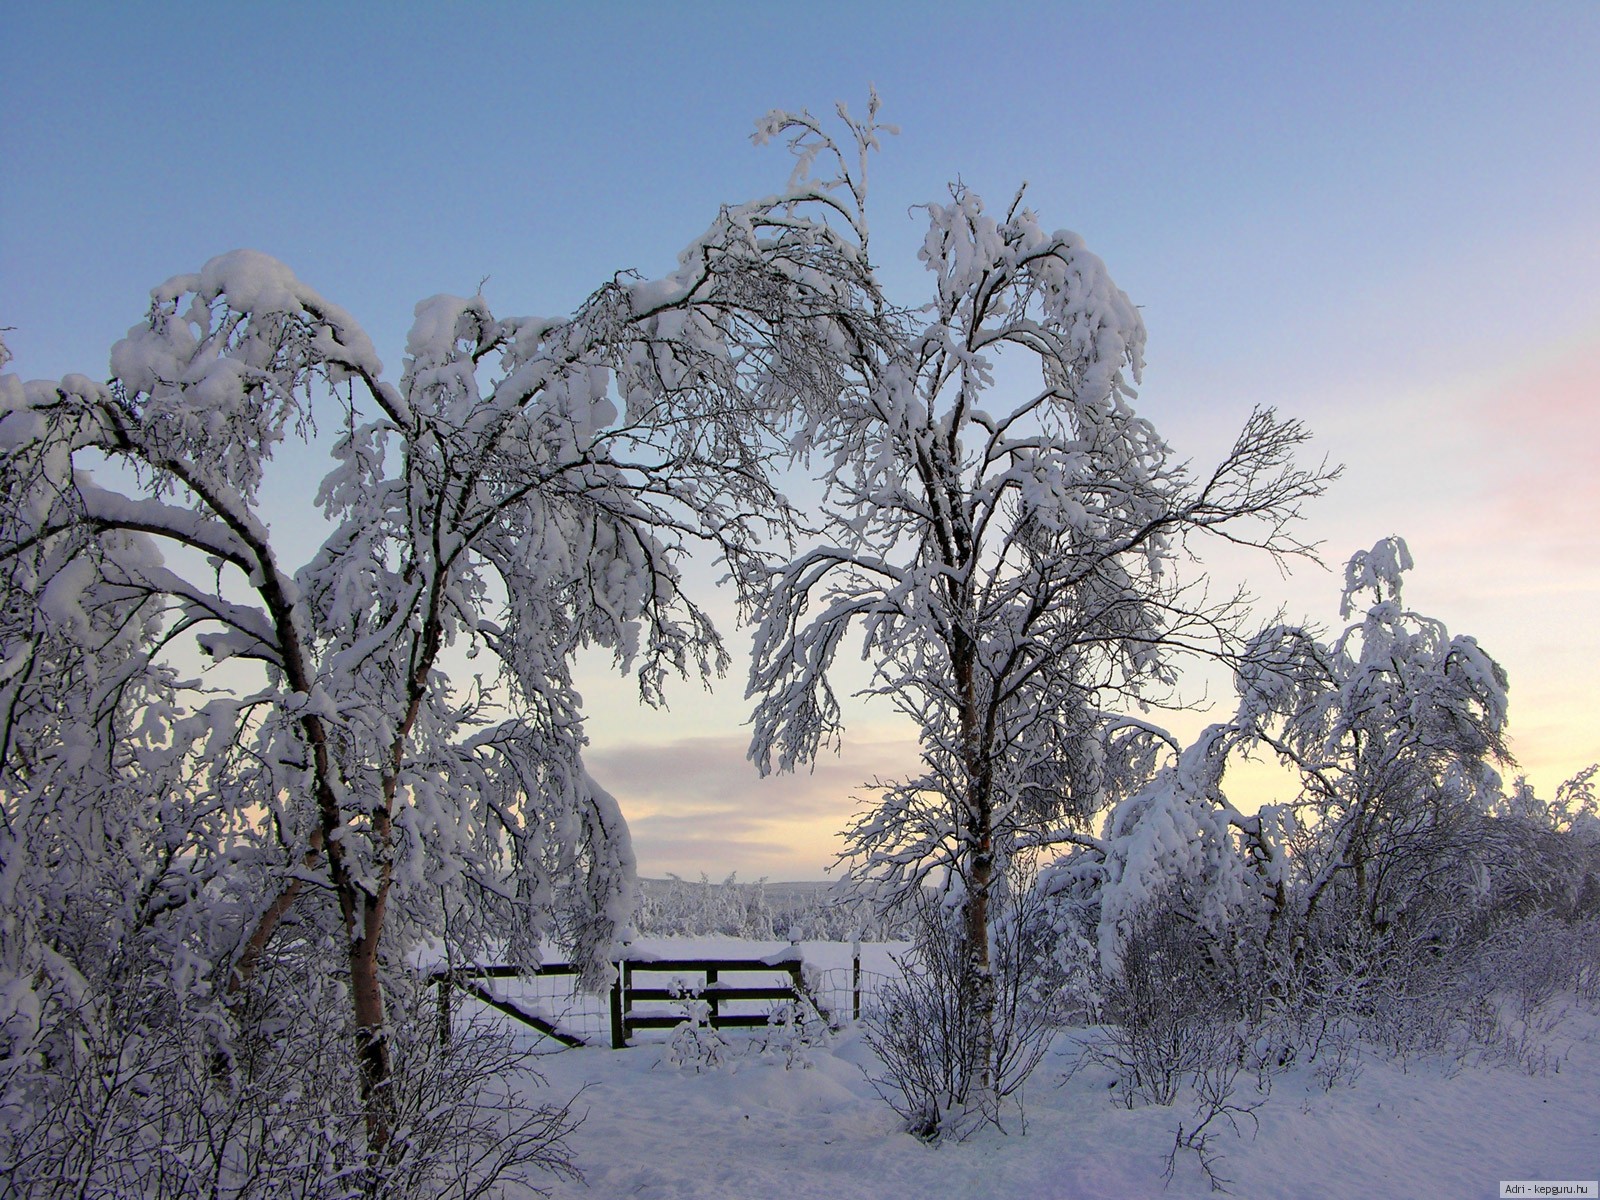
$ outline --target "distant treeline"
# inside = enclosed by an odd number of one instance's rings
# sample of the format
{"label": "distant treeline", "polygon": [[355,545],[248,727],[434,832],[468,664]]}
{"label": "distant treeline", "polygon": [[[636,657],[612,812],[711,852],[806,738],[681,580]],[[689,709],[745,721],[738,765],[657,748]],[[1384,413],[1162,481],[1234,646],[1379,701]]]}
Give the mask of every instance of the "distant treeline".
{"label": "distant treeline", "polygon": [[704,872],[696,882],[671,874],[665,879],[640,879],[634,924],[639,934],[649,936],[728,936],[759,940],[847,941],[857,936],[868,941],[900,940],[908,936],[910,913],[877,914],[866,900],[849,896],[838,882],[769,882],[765,878],[743,883],[732,872],[720,882],[713,882]]}

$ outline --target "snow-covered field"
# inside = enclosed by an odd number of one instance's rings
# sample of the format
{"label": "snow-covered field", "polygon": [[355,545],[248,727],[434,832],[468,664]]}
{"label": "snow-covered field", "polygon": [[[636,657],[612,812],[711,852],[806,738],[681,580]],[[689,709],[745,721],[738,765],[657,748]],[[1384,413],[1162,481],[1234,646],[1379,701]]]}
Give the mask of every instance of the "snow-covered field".
{"label": "snow-covered field", "polygon": [[[1163,1177],[1178,1124],[1193,1125],[1196,1102],[1186,1095],[1171,1107],[1127,1108],[1115,1102],[1109,1071],[1094,1066],[1070,1075],[1084,1031],[1064,1031],[1027,1087],[1023,1122],[1012,1118],[1005,1133],[988,1128],[965,1142],[928,1146],[899,1131],[898,1117],[875,1094],[862,1069],[873,1062],[859,1031],[848,1028],[794,1069],[737,1032],[727,1033],[735,1051],[726,1064],[699,1074],[669,1064],[665,1038],[626,1049],[561,1049],[533,1034],[526,1039],[547,1084],[531,1094],[542,1102],[582,1092],[573,1107],[585,1117],[572,1142],[588,1183],[555,1183],[557,1197],[681,1198],[774,1197],[892,1200],[897,1197],[1181,1197],[1213,1194],[1192,1150],[1180,1154],[1170,1186]],[[1482,1056],[1414,1058],[1402,1065],[1367,1048],[1354,1079],[1326,1087],[1311,1064],[1297,1065],[1272,1077],[1269,1093],[1237,1136],[1225,1128],[1210,1144],[1232,1195],[1275,1200],[1337,1196],[1473,1198],[1498,1196],[1500,1180],[1594,1180],[1600,1173],[1600,1015],[1566,1004],[1559,1024],[1539,1038],[1550,1068],[1542,1074]],[[650,947],[679,954],[768,954],[780,944],[697,939]],[[835,968],[848,961],[848,946],[803,944],[808,961]],[[888,966],[887,948],[869,945],[865,954],[868,971]]]}

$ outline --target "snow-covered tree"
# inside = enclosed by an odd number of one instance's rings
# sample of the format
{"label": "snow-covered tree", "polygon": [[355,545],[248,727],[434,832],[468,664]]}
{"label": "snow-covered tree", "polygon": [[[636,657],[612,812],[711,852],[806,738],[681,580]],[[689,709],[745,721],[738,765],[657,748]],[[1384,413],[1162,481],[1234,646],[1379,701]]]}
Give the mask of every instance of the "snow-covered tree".
{"label": "snow-covered tree", "polygon": [[854,630],[873,671],[865,692],[888,699],[920,729],[922,771],[890,786],[847,833],[853,874],[890,898],[936,882],[960,910],[966,970],[962,1009],[977,1025],[970,1073],[978,1093],[989,1089],[995,995],[990,946],[991,895],[1014,853],[1049,844],[1096,806],[1095,758],[1103,710],[1117,703],[1168,698],[1179,652],[1227,647],[1243,610],[1239,596],[1216,602],[1180,580],[1176,567],[1198,535],[1210,533],[1281,555],[1305,552],[1289,525],[1330,476],[1293,464],[1305,430],[1266,411],[1252,414],[1226,458],[1196,477],[1132,406],[1146,338],[1138,311],[1076,234],[1048,230],[1018,196],[998,214],[965,186],[952,186],[948,203],[931,203],[921,257],[932,277],[932,296],[918,308],[896,308],[882,293],[868,251],[865,166],[880,131],[876,98],[864,122],[839,110],[849,137],[840,144],[810,114],[772,113],[758,136],[787,136],[798,158],[797,184],[811,183],[811,195],[791,206],[794,222],[831,222],[859,264],[860,299],[832,320],[842,387],[818,390],[801,412],[794,450],[821,469],[822,536],[772,574],[760,610],[749,692],[757,699],[751,756],[762,771],[795,768],[840,734],[841,709],[830,683],[836,654]]}
{"label": "snow-covered tree", "polygon": [[1187,748],[1163,731],[1138,721],[1108,721],[1102,763],[1136,747],[1144,782],[1112,801],[1099,834],[1074,834],[1070,851],[1045,869],[1038,884],[1046,895],[1070,897],[1093,918],[1101,971],[1118,974],[1127,935],[1158,908],[1175,910],[1170,914],[1204,934],[1218,934],[1234,922],[1264,910],[1281,891],[1284,875],[1283,846],[1290,816],[1286,806],[1264,805],[1249,815],[1235,806],[1221,786],[1231,753],[1243,743],[1238,731],[1225,723],[1210,726]]}
{"label": "snow-covered tree", "polygon": [[1600,839],[1600,795],[1597,791],[1597,781],[1600,777],[1600,764],[1593,764],[1558,785],[1553,799],[1548,802],[1539,797],[1525,777],[1517,777],[1510,792],[1494,804],[1495,815],[1518,819],[1557,833],[1571,833],[1591,841]]}
{"label": "snow-covered tree", "polygon": [[1504,739],[1507,716],[1507,676],[1470,636],[1452,635],[1442,621],[1404,608],[1402,575],[1414,565],[1404,540],[1388,537],[1348,561],[1340,615],[1358,618],[1327,644],[1299,626],[1276,626],[1257,636],[1238,678],[1240,701],[1234,724],[1242,741],[1269,749],[1299,777],[1294,813],[1300,830],[1291,857],[1302,878],[1293,898],[1301,920],[1313,916],[1332,889],[1348,892],[1348,915],[1375,932],[1399,920],[1441,872],[1468,869],[1481,818],[1500,791],[1495,765],[1511,761]]}
{"label": "snow-covered tree", "polygon": [[[1074,851],[1048,871],[1047,890],[1079,897],[1096,915],[1102,964],[1114,972],[1127,928],[1151,904],[1175,906],[1194,927],[1216,933],[1232,922],[1263,917],[1299,932],[1335,892],[1349,903],[1340,911],[1371,932],[1385,928],[1425,895],[1438,895],[1444,874],[1469,879],[1487,842],[1481,819],[1500,790],[1494,764],[1509,760],[1503,738],[1507,713],[1505,672],[1470,637],[1452,636],[1442,622],[1402,607],[1401,575],[1413,565],[1403,540],[1388,537],[1348,562],[1340,614],[1349,619],[1369,592],[1361,617],[1328,642],[1304,625],[1275,624],[1255,635],[1236,662],[1236,711],[1185,747],[1153,727],[1130,719],[1106,726],[1102,774],[1122,778],[1127,794],[1113,805],[1099,837],[1077,837]],[[1222,782],[1235,757],[1263,751],[1281,761],[1293,779],[1288,795],[1246,814],[1230,799]]]}
{"label": "snow-covered tree", "polygon": [[[206,928],[168,930],[189,994],[238,1000],[291,910],[335,914],[330,941],[347,976],[370,1143],[378,1151],[389,1137],[383,968],[423,938],[444,936],[464,954],[503,939],[522,963],[556,927],[598,984],[614,932],[631,915],[634,864],[621,812],[582,767],[583,723],[570,665],[581,646],[606,646],[653,703],[670,674],[705,676],[727,663],[717,631],[680,585],[679,564],[691,546],[710,546],[745,590],[761,539],[783,526],[788,509],[768,481],[768,410],[825,374],[808,315],[841,294],[824,250],[756,234],[771,203],[725,210],[664,280],[617,277],[567,319],[495,318],[482,297],[434,297],[417,305],[401,378],[391,383],[362,327],[270,257],[239,250],[154,288],[149,314],[111,352],[111,380],[0,381],[0,634],[0,790],[7,917],[0,951],[7,1037],[38,1015],[41,992],[71,988],[82,967],[62,956],[61,914],[95,892],[135,924],[180,909]],[[304,565],[292,565],[260,499],[281,443],[313,434],[320,422],[333,435],[332,469],[316,491],[327,535]],[[187,643],[212,664],[200,672],[176,650]],[[464,676],[460,663],[486,654],[490,667]]]}

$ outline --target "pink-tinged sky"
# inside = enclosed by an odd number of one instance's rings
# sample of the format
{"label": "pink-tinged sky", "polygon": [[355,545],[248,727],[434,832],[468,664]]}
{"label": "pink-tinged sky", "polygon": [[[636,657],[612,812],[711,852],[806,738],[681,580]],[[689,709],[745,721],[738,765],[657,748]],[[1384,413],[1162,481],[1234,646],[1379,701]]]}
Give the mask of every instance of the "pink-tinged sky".
{"label": "pink-tinged sky", "polygon": [[[753,119],[768,108],[862,104],[870,80],[903,130],[875,163],[875,247],[898,300],[921,299],[914,206],[956,176],[1000,204],[1025,180],[1044,221],[1080,231],[1143,311],[1151,334],[1142,409],[1198,465],[1217,456],[1255,403],[1304,418],[1346,475],[1308,520],[1331,565],[1390,532],[1407,537],[1417,561],[1407,599],[1482,643],[1511,674],[1514,752],[1543,792],[1600,754],[1600,166],[1600,4],[1534,4],[1202,5],[734,4],[272,5],[57,4],[8,13],[0,96],[0,323],[25,377],[104,372],[108,347],[142,313],[150,286],[239,245],[271,252],[363,321],[396,374],[412,303],[435,292],[483,289],[498,313],[564,312],[621,267],[659,273],[722,203],[777,189],[788,174],[781,152],[748,146]],[[639,713],[631,689],[585,662],[593,767],[630,815],[643,871],[816,877],[831,860],[855,785],[914,764],[912,732],[878,709],[853,717],[841,755],[794,779],[757,781],[745,758],[740,668],[711,694],[681,686],[670,713]],[[1264,605],[1332,623],[1338,576],[1307,569],[1284,581],[1268,563],[1217,556],[1218,575],[1249,579]],[[279,529],[292,529],[317,467],[279,483]]]}

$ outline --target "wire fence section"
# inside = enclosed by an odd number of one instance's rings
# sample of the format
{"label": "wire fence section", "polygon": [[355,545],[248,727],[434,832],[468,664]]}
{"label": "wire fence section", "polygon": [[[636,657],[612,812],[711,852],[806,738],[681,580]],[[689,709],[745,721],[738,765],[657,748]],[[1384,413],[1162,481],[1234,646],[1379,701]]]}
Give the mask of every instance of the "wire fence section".
{"label": "wire fence section", "polygon": [[486,1016],[491,1009],[566,1045],[606,1045],[611,1035],[608,995],[586,992],[579,986],[580,972],[565,964],[547,964],[534,973],[478,974],[474,971],[456,971],[449,979],[433,978],[440,989],[440,1039],[448,1039],[451,1022],[450,1008],[458,1008],[460,1017],[469,1020]]}
{"label": "wire fence section", "polygon": [[892,977],[880,972],[850,967],[836,967],[806,972],[805,978],[808,997],[831,1026],[840,1027],[874,1014],[879,1010],[884,990]]}

